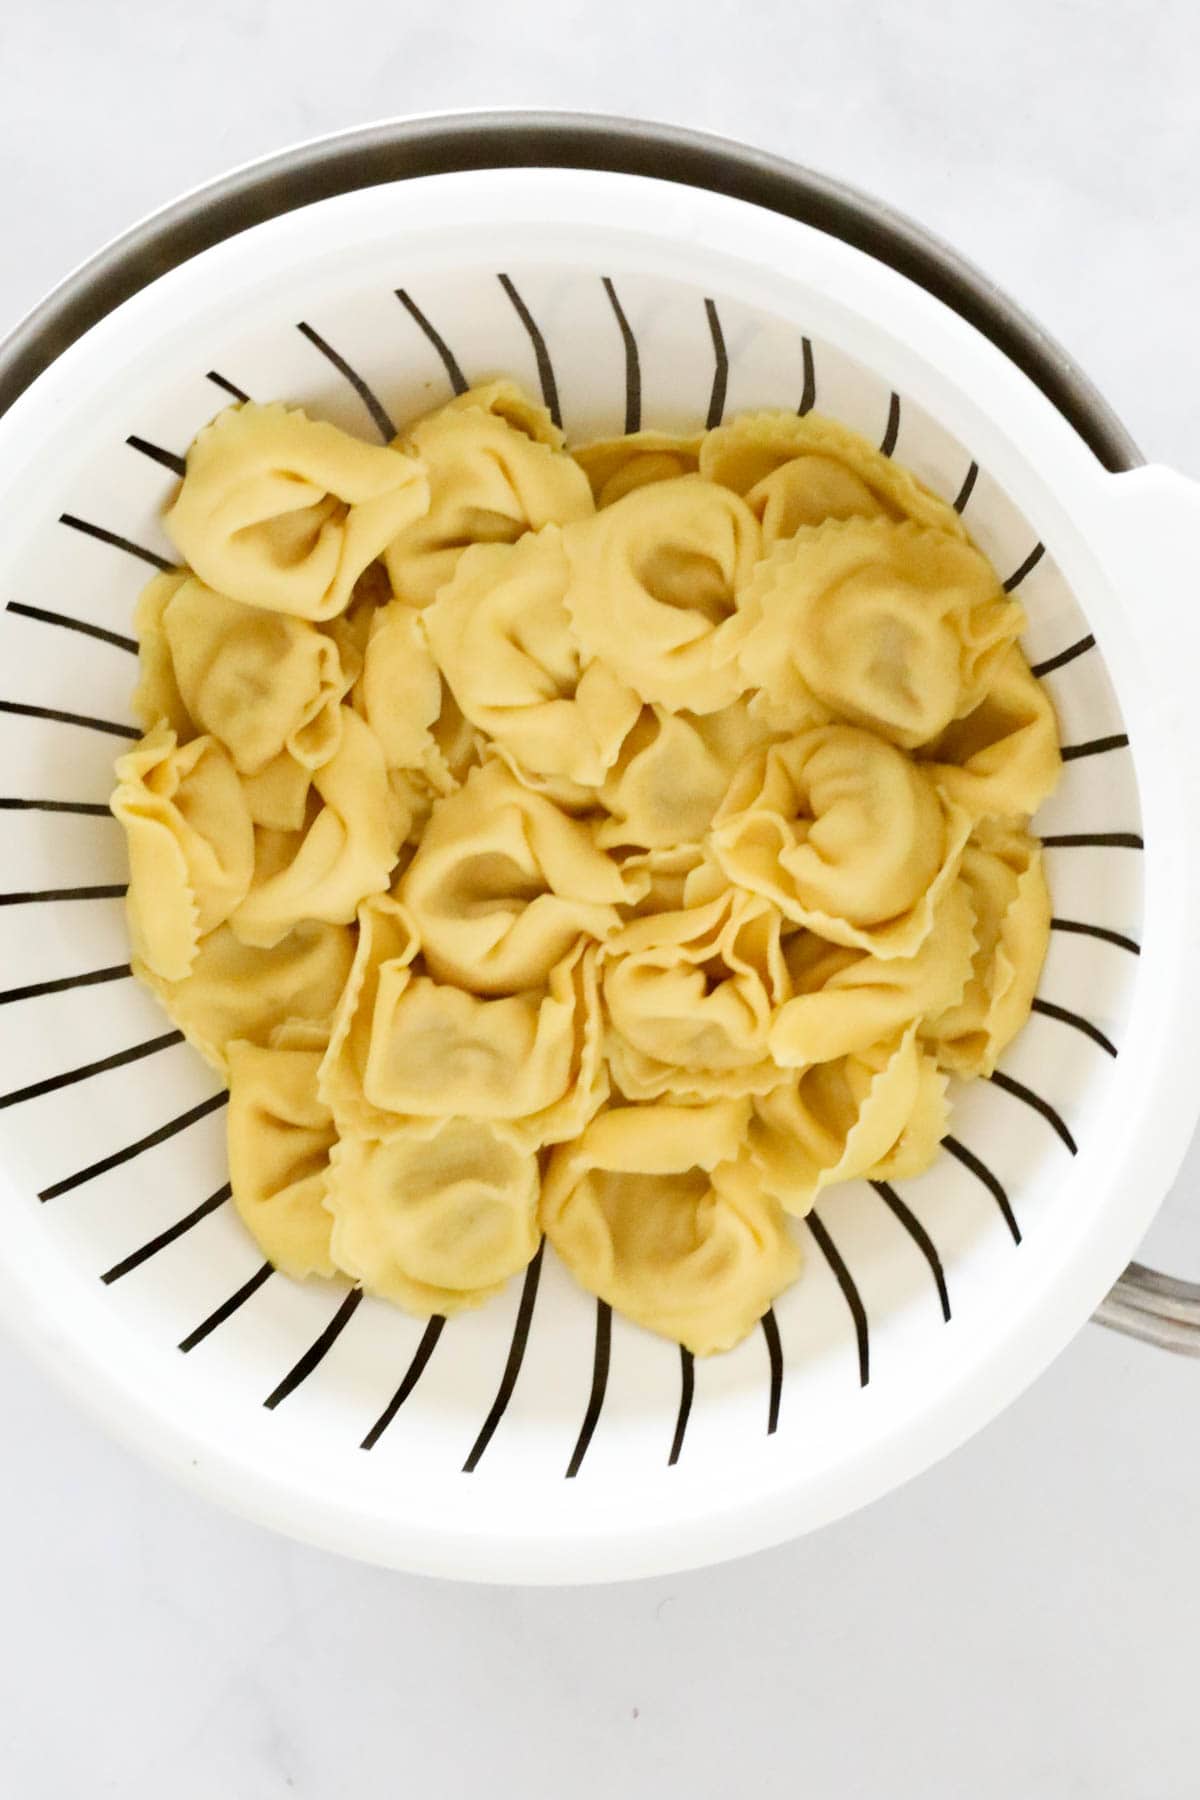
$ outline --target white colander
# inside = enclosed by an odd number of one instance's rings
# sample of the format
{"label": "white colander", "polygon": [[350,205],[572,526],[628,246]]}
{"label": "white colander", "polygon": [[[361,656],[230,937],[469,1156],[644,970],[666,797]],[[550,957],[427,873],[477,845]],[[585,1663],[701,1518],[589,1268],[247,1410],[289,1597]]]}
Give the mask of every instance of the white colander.
{"label": "white colander", "polygon": [[[114,1428],[194,1484],[261,1520],[335,1548],[412,1569],[493,1579],[581,1580],[660,1571],[757,1548],[850,1510],[921,1469],[991,1417],[1062,1348],[1120,1273],[1174,1174],[1196,1116],[1198,798],[1192,778],[1198,627],[1190,584],[1200,491],[1164,469],[1109,475],[1059,409],[994,343],[925,289],[835,237],[744,200],[649,176],[530,167],[464,170],[349,191],[249,225],[142,285],[60,353],[0,418],[0,843],[0,1312]],[[1034,1016],[990,1080],[960,1092],[944,1155],[919,1181],[835,1190],[799,1230],[806,1270],[750,1339],[728,1357],[699,1361],[628,1324],[576,1287],[549,1250],[480,1313],[428,1324],[333,1284],[295,1285],[266,1266],[227,1201],[222,1096],[210,1072],[128,974],[122,836],[106,810],[113,757],[131,737],[132,605],[151,569],[172,559],[159,519],[189,440],[230,395],[288,399],[373,438],[483,376],[504,371],[541,393],[573,439],[653,425],[688,430],[755,406],[816,407],[865,433],[951,501],[1029,612],[1025,649],[1056,701],[1067,762],[1060,790],[1040,815],[1056,922]]]}

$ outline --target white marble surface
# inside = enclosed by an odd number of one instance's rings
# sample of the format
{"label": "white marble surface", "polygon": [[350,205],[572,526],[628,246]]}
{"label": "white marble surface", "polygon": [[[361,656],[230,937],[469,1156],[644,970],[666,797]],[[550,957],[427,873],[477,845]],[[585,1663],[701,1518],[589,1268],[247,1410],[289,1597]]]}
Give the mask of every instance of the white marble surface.
{"label": "white marble surface", "polygon": [[[719,1571],[592,1592],[484,1591],[387,1575],[297,1547],[211,1510],[114,1447],[6,1343],[0,1343],[0,1793],[24,1800],[112,1795],[124,1800],[319,1800],[379,1787],[437,1795],[665,1797],[803,1793],[815,1800],[1191,1799],[1200,1788],[1196,1605],[1200,1574],[1200,1369],[1090,1328],[1023,1402],[955,1457],[885,1503],[812,1539]],[[1199,475],[1200,186],[1196,183],[1200,18],[1190,0],[1007,0],[1007,4],[693,0],[686,13],[662,0],[435,7],[301,0],[45,0],[1,7],[0,330],[112,233],[192,184],[294,139],[404,111],[500,104],[571,106],[663,117],[744,137],[874,190],[958,244],[1043,319],[1089,369],[1149,453]],[[1200,1273],[1200,1157],[1194,1153],[1149,1249]]]}

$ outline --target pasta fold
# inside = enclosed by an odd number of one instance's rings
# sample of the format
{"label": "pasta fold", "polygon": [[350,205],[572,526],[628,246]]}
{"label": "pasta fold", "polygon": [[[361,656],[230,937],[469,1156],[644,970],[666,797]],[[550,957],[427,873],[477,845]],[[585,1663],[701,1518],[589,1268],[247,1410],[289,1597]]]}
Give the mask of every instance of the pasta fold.
{"label": "pasta fold", "polygon": [[233,763],[215,739],[204,735],[179,748],[173,731],[163,722],[116,762],[117,783],[110,807],[125,830],[130,868],[126,907],[134,955],[156,975],[166,980],[181,980],[192,967],[201,938],[221,924],[240,906],[251,884],[254,862],[254,829]]}

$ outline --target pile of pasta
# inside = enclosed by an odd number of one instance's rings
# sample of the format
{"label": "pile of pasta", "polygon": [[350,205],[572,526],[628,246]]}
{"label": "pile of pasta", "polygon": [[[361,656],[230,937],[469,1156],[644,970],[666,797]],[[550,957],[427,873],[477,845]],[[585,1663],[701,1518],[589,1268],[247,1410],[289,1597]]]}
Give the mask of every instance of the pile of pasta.
{"label": "pile of pasta", "polygon": [[229,1171],[237,1209],[273,1265],[295,1277],[341,1275],[419,1314],[448,1314],[493,1296],[549,1240],[580,1283],[631,1318],[703,1355],[737,1343],[800,1271],[794,1218],[838,1181],[911,1176],[928,1166],[947,1127],[947,1078],[986,1075],[1027,1016],[1047,941],[1050,905],[1030,817],[1060,773],[1056,720],[1017,643],[1024,617],[951,508],[852,432],[816,415],[754,414],[690,437],[644,432],[567,451],[548,413],[502,379],[466,392],[379,448],[280,404],[231,407],[198,435],[165,523],[185,565],[151,581],[138,605],[140,743],[118,761],[113,809],[127,832],[134,968],[229,1086]]}

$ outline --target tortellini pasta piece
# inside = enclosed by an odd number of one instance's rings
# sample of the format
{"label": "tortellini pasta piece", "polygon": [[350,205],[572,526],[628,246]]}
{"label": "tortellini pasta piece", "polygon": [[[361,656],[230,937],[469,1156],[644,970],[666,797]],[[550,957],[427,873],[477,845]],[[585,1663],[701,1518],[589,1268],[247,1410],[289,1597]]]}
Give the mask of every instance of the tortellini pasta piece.
{"label": "tortellini pasta piece", "polygon": [[932,1161],[946,1128],[945,1078],[919,1046],[915,1021],[904,1034],[863,1051],[801,1070],[754,1102],[754,1115],[749,1128],[749,1152],[765,1188],[790,1214],[804,1215],[827,1186],[861,1176],[881,1178],[917,1174]]}
{"label": "tortellini pasta piece", "polygon": [[518,1146],[502,1126],[487,1121],[450,1118],[439,1123],[432,1135],[404,1130],[383,1142],[348,1136],[334,1150],[327,1203],[333,1218],[332,1251],[335,1262],[366,1289],[421,1315],[450,1314],[482,1303],[529,1263],[541,1239],[537,1215],[540,1183],[536,1156]]}
{"label": "tortellini pasta piece", "polygon": [[351,709],[344,708],[339,752],[313,775],[313,787],[321,804],[305,830],[286,834],[258,834],[253,884],[230,920],[235,933],[245,944],[269,947],[277,943],[302,918],[348,925],[364,897],[386,890],[408,823],[388,782],[386,767],[376,738]]}
{"label": "tortellini pasta piece", "polygon": [[745,703],[741,702],[703,716],[684,711],[673,713],[660,706],[644,708],[623,743],[617,761],[599,788],[599,798],[609,816],[598,827],[597,840],[601,845],[664,849],[702,841],[737,769],[751,751],[764,745],[774,734]]}
{"label": "tortellini pasta piece", "polygon": [[572,572],[565,603],[584,651],[606,662],[645,702],[697,713],[710,713],[735,701],[744,687],[725,629],[761,549],[761,531],[750,509],[733,494],[693,475],[638,488],[562,535]]}
{"label": "tortellini pasta piece", "polygon": [[864,950],[841,947],[805,930],[790,937],[784,949],[792,995],[780,1007],[770,1027],[770,1052],[782,1068],[805,1067],[869,1049],[919,1018],[936,1016],[959,1005],[970,975],[977,946],[976,912],[964,873],[971,846],[964,852],[963,876],[948,889],[935,911],[930,932],[913,956],[883,958]]}
{"label": "tortellini pasta piece", "polygon": [[991,1075],[1001,1052],[1027,1021],[1049,938],[1051,911],[1040,844],[1024,832],[990,822],[979,827],[962,855],[961,885],[969,892],[975,915],[977,945],[965,991],[943,1009],[927,1006],[923,1034],[943,1067],[960,1076]]}
{"label": "tortellini pasta piece", "polygon": [[583,471],[561,451],[561,437],[542,410],[531,406],[510,383],[495,383],[469,392],[417,423],[404,440],[428,471],[431,498],[428,511],[394,536],[385,557],[395,596],[421,608],[429,604],[453,574],[462,550],[474,543],[513,543],[526,531],[586,518],[594,510],[591,491]]}
{"label": "tortellini pasta piece", "polygon": [[668,1094],[690,1099],[763,1092],[784,1078],[769,1052],[770,1029],[778,1007],[791,990],[781,939],[781,917],[771,904],[729,888],[707,904],[632,921],[604,949],[603,995],[609,1023],[607,1053],[613,1076],[626,1098],[639,1102]]}
{"label": "tortellini pasta piece", "polygon": [[227,1045],[236,1039],[268,1048],[277,1029],[298,1023],[328,1031],[351,969],[356,946],[349,928],[303,920],[271,949],[247,947],[224,924],[201,940],[188,975],[183,980],[166,981],[138,960],[133,971],[155,991],[173,1020],[212,1066],[225,1076],[228,1072]]}
{"label": "tortellini pasta piece", "polygon": [[518,1139],[533,1148],[575,1134],[608,1095],[608,1084],[600,1053],[601,1035],[593,950],[577,949],[552,970],[545,988],[486,999],[395,967],[382,969],[363,1083],[366,1099],[381,1110],[421,1118],[454,1115],[511,1122]]}
{"label": "tortellini pasta piece", "polygon": [[831,724],[751,755],[736,775],[711,832],[711,850],[729,880],[772,900],[787,917],[837,944],[864,948],[884,957],[913,956],[931,928],[936,904],[955,877],[971,822],[917,766],[887,742],[856,728]]}
{"label": "tortellini pasta piece", "polygon": [[596,843],[591,825],[567,816],[549,800],[527,790],[501,762],[490,762],[470,774],[461,791],[438,802],[416,853],[399,883],[398,894],[414,916],[426,962],[437,980],[460,983],[482,994],[514,993],[538,986],[583,934],[603,939],[619,927],[618,905],[646,885],[626,875]]}
{"label": "tortellini pasta piece", "polygon": [[742,602],[738,623],[738,659],[747,680],[762,689],[770,713],[793,722],[817,705],[836,717],[867,728],[908,749],[930,742],[951,722],[976,706],[1025,621],[1022,607],[1005,596],[991,565],[973,547],[940,531],[878,519],[804,527],[762,561]]}
{"label": "tortellini pasta piece", "polygon": [[599,1113],[576,1142],[554,1151],[543,1187],[540,1218],[547,1238],[580,1283],[632,1319],[704,1356],[728,1348],[745,1336],[799,1271],[800,1258],[779,1205],[760,1188],[740,1155],[749,1115],[748,1101],[726,1100],[703,1106],[657,1104],[616,1108]]}
{"label": "tortellini pasta piece", "polygon": [[243,1220],[273,1266],[291,1276],[332,1275],[335,1271],[330,1251],[332,1220],[325,1207],[330,1155],[338,1136],[331,1116],[317,1094],[316,1073],[321,1057],[320,1049],[262,1046],[236,1041],[228,1046],[230,1097],[228,1112],[229,1169],[234,1203]]}
{"label": "tortellini pasta piece", "polygon": [[1050,700],[1016,647],[1003,660],[981,702],[970,714],[954,723],[922,752],[940,788],[975,819],[993,817],[1013,821],[1030,816],[1055,788],[1062,769],[1056,718]]}
{"label": "tortellini pasta piece", "polygon": [[636,488],[698,472],[700,447],[704,439],[699,435],[680,435],[654,430],[643,430],[621,437],[594,441],[572,447],[571,455],[588,476],[598,509],[611,504]]}
{"label": "tortellini pasta piece", "polygon": [[210,736],[199,737],[179,748],[172,729],[161,723],[116,763],[117,783],[110,809],[125,829],[130,867],[126,906],[134,955],[156,975],[166,980],[182,980],[192,967],[200,939],[230,917],[248,893],[254,868],[254,830],[236,772],[225,750]]}
{"label": "tortellini pasta piece", "polygon": [[365,1135],[386,1139],[407,1122],[452,1116],[507,1121],[517,1140],[531,1149],[575,1134],[607,1098],[609,1087],[602,1054],[602,1032],[594,950],[576,949],[552,970],[545,987],[489,1000],[431,979],[418,960],[418,944],[411,917],[399,903],[383,897],[361,908],[358,952],[334,1022],[320,1087],[342,1126]]}
{"label": "tortellini pasta piece", "polygon": [[348,685],[335,641],[307,620],[242,604],[190,577],[177,586],[163,609],[161,625],[178,689],[191,720],[224,744],[240,774],[256,775],[284,754],[311,771],[335,755],[341,736],[341,699]]}
{"label": "tortellini pasta piece", "polygon": [[954,538],[966,538],[965,526],[952,507],[921,485],[908,470],[883,454],[858,433],[829,418],[813,413],[801,416],[779,412],[750,413],[707,433],[700,450],[700,474],[742,495],[761,521],[767,549],[804,527],[819,525],[827,520],[880,517],[931,526]]}
{"label": "tortellini pasta piece", "polygon": [[164,519],[169,535],[196,574],[212,588],[248,604],[313,620],[330,619],[345,609],[357,579],[394,538],[429,509],[429,485],[421,462],[392,448],[370,446],[326,422],[310,420],[302,410],[247,402],[222,412],[193,442],[178,496]]}
{"label": "tortellini pasta piece", "polygon": [[511,545],[479,545],[464,551],[453,577],[422,616],[432,650],[464,715],[530,772],[595,787],[604,779],[641,709],[640,699],[603,663],[581,655],[563,599],[571,574],[558,529],[548,527]]}

